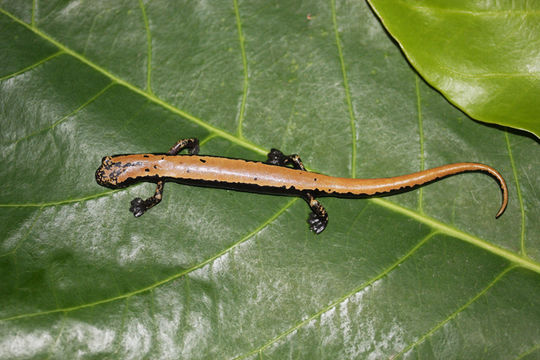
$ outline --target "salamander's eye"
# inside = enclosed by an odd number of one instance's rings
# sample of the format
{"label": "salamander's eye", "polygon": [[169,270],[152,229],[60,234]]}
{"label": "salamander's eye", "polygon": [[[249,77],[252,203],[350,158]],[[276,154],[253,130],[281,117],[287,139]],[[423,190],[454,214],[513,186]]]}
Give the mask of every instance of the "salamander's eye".
{"label": "salamander's eye", "polygon": [[109,156],[107,156],[102,158],[102,162],[103,166],[107,168],[108,167],[112,166],[113,165],[112,158]]}

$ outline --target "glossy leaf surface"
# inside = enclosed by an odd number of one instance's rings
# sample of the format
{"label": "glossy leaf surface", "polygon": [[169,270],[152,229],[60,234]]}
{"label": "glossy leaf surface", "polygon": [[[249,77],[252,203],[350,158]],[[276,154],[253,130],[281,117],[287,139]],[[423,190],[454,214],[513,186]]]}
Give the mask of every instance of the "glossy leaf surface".
{"label": "glossy leaf surface", "polygon": [[[187,2],[143,1],[55,1],[0,1],[0,140],[2,164],[0,206],[0,358],[132,358],[187,359],[382,358],[534,358],[540,355],[540,224],[540,152],[536,141],[473,122],[420,80],[364,2]],[[164,152],[179,138],[199,137],[202,153],[262,160],[271,147],[299,154],[310,169],[337,176],[378,177],[398,175],[457,161],[479,161],[497,168],[509,183],[510,203],[505,215],[494,220],[501,196],[493,179],[483,174],[465,174],[434,183],[413,192],[376,199],[320,199],[330,214],[329,228],[316,237],[307,228],[308,207],[302,199],[166,184],[163,202],[139,219],[128,211],[130,199],[154,192],[150,183],[115,191],[97,186],[93,175],[103,156],[117,153]]]}
{"label": "glossy leaf surface", "polygon": [[525,0],[504,0],[498,1],[468,0],[449,1],[441,0],[402,0],[396,1],[368,0],[388,31],[392,34],[415,69],[432,85],[447,97],[453,103],[476,120],[507,126],[528,131],[540,138],[540,102],[538,98],[540,91],[540,2]]}

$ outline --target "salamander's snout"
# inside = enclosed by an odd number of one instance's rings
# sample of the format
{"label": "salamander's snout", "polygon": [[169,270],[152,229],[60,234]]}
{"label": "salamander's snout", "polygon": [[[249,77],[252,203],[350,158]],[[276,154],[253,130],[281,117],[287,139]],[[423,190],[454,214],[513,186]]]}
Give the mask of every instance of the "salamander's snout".
{"label": "salamander's snout", "polygon": [[117,184],[117,177],[112,169],[113,167],[113,162],[111,157],[107,156],[102,159],[102,163],[100,167],[96,171],[95,175],[96,181],[99,185],[107,187],[114,188]]}
{"label": "salamander's snout", "polygon": [[99,185],[103,186],[107,186],[107,182],[104,169],[103,166],[101,166],[96,170],[95,177],[96,181]]}

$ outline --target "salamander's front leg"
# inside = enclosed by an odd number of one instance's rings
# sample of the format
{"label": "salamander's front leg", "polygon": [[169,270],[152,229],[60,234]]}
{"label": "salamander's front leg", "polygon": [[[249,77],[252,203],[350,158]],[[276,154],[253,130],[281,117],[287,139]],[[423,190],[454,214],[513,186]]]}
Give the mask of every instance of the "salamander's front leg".
{"label": "salamander's front leg", "polygon": [[145,213],[149,209],[161,202],[162,198],[163,191],[164,185],[164,181],[158,181],[157,184],[156,190],[153,196],[145,200],[138,197],[131,201],[131,205],[129,210],[133,213],[135,217],[139,217]]}
{"label": "salamander's front leg", "polygon": [[[145,200],[138,197],[131,201],[131,205],[129,210],[133,213],[135,217],[139,217],[145,213],[149,209],[161,202],[163,194],[164,184],[164,180],[157,181],[157,186],[155,192],[153,196]],[[199,151],[199,142],[197,138],[180,139],[173,147],[171,147],[167,154],[170,155],[176,155],[182,150],[187,148],[190,154],[197,154]]]}
{"label": "salamander's front leg", "polygon": [[[308,221],[311,230],[317,234],[319,234],[326,228],[328,221],[328,214],[322,205],[314,197],[311,193],[307,192],[304,196],[312,211],[309,216]],[[307,171],[306,170],[299,156],[295,154],[286,156],[280,151],[276,149],[271,149],[271,151],[268,155],[267,163],[279,166],[284,166],[291,165],[295,168],[300,170]]]}

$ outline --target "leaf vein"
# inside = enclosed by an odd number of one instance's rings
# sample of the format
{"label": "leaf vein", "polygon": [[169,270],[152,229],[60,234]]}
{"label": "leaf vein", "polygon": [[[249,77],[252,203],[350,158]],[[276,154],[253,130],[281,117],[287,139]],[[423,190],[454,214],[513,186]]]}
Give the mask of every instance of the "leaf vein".
{"label": "leaf vein", "polygon": [[499,281],[505,275],[517,266],[511,265],[505,269],[500,273],[484,288],[480,291],[468,301],[451,314],[446,318],[441,321],[417,340],[406,347],[400,352],[391,357],[394,359],[401,356],[425,340],[432,335],[439,329],[447,323],[455,318],[477,300],[481,297]]}
{"label": "leaf vein", "polygon": [[27,72],[35,68],[64,53],[65,52],[61,51],[61,50],[33,64],[15,72],[11,74],[6,75],[2,77],[0,77],[0,81],[6,80],[10,78],[14,77]]}
{"label": "leaf vein", "polygon": [[516,188],[518,201],[520,206],[521,217],[521,221],[520,248],[521,255],[526,256],[525,239],[525,212],[523,199],[521,191],[519,178],[517,172],[514,156],[513,157],[510,141],[508,134],[508,131],[505,131],[505,137],[507,148],[508,156],[510,160],[513,174]]}
{"label": "leaf vein", "polygon": [[366,288],[382,278],[386,276],[411,256],[437,233],[434,231],[427,235],[415,245],[403,256],[372,278],[364,282],[360,285],[323,308],[310,316],[276,336],[264,344],[255,349],[252,350],[245,354],[235,357],[234,360],[240,360],[260,352],[302,327],[341,304],[343,302]]}
{"label": "leaf vein", "polygon": [[[417,104],[418,124],[419,134],[420,156],[420,171],[424,171],[425,167],[424,139],[423,126],[422,107],[421,103],[420,84],[419,76],[415,73],[415,84]],[[423,208],[423,188],[421,187],[418,191],[418,211],[422,214],[424,213]]]}
{"label": "leaf vein", "polygon": [[28,135],[22,137],[14,141],[13,144],[17,144],[22,141],[37,135],[43,132],[54,129],[58,125],[74,115],[96,100],[115,84],[113,81],[106,86],[73,111],[56,121],[52,124],[48,126],[42,128]]}
{"label": "leaf vein", "polygon": [[44,202],[40,203],[12,203],[0,204],[0,208],[28,207],[47,207],[63,205],[81,202],[90,200],[109,195],[124,189],[114,189],[116,190],[111,190],[79,198],[61,200],[57,201]]}
{"label": "leaf vein", "polygon": [[96,301],[79,305],[64,308],[60,308],[32,313],[20,314],[1,319],[0,321],[5,321],[49,315],[59,313],[65,313],[109,303],[120,300],[123,300],[142,293],[149,292],[158,287],[182,277],[203,267],[228,253],[252,237],[261,230],[276,219],[282,214],[298,200],[298,198],[292,198],[286,204],[258,226],[252,231],[237,241],[203,261],[189,268],[165,278],[145,287],[126,293]]}
{"label": "leaf vein", "polygon": [[146,91],[151,94],[153,93],[151,85],[151,79],[152,57],[152,40],[150,28],[148,19],[143,1],[144,0],[139,0],[139,5],[141,10],[145,28],[147,40],[147,78]]}
{"label": "leaf vein", "polygon": [[346,99],[350,120],[352,143],[351,170],[351,177],[354,178],[356,177],[356,154],[357,142],[356,133],[355,118],[352,103],[346,68],[337,24],[337,18],[336,11],[335,0],[330,0],[331,6],[332,20],[336,44],[337,49],[339,58],[345,92]]}
{"label": "leaf vein", "polygon": [[529,349],[518,355],[515,360],[520,360],[526,357],[536,351],[540,349],[540,344],[536,344]]}
{"label": "leaf vein", "polygon": [[35,26],[35,17],[37,10],[37,0],[32,0],[31,20],[31,25],[34,26]]}
{"label": "leaf vein", "polygon": [[245,48],[245,38],[243,34],[242,25],[239,10],[238,4],[238,0],[233,0],[234,7],[236,20],[237,29],[239,41],[242,60],[243,70],[243,88],[242,97],[238,119],[237,135],[239,138],[243,138],[242,131],[243,124],[246,104],[249,80],[248,73],[248,66],[246,53]]}

